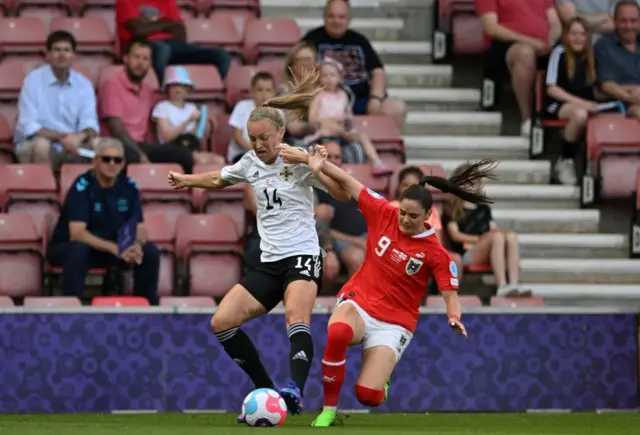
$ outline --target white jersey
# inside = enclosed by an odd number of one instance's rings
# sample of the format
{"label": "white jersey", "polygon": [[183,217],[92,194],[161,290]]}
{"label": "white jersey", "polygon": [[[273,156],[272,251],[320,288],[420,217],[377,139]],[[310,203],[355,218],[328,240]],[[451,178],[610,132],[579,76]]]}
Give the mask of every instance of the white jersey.
{"label": "white jersey", "polygon": [[298,164],[286,164],[280,157],[271,165],[266,164],[257,157],[254,151],[250,149],[235,165],[224,167],[221,172],[221,178],[232,184],[246,182],[252,186],[257,202],[257,220],[258,232],[261,238],[260,248],[262,252],[261,262],[273,262],[297,255],[319,255],[320,251],[314,216],[314,198],[313,187],[326,189],[313,175],[308,165]]}

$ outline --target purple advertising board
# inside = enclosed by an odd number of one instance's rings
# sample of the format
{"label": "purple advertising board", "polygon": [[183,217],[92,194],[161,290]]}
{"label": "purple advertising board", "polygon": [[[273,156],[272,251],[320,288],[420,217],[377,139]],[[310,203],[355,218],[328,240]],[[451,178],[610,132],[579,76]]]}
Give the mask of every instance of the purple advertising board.
{"label": "purple advertising board", "polygon": [[[226,354],[209,329],[210,314],[182,313],[125,314],[107,313],[25,313],[0,314],[0,413],[107,412],[122,410],[156,410],[161,411],[214,410],[239,411],[243,398],[253,388],[246,376]],[[464,319],[469,333],[468,341],[450,331],[443,315],[422,315],[414,338],[396,369],[388,402],[374,411],[390,412],[493,411],[516,412],[534,409],[567,409],[576,410],[638,408],[638,343],[637,316],[633,314],[577,314],[467,314]],[[269,315],[246,324],[244,330],[252,337],[276,383],[284,382],[289,376],[289,346],[283,315]],[[306,410],[321,409],[322,393],[320,362],[326,338],[327,315],[314,315],[312,323],[315,351],[313,366],[305,392]],[[351,349],[347,358],[347,375],[339,406],[344,409],[362,409],[353,391],[360,363],[359,349]]]}

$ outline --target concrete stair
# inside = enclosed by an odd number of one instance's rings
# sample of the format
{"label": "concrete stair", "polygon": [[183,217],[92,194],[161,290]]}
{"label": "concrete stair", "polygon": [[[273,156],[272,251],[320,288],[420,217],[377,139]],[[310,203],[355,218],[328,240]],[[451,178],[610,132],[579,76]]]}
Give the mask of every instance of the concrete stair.
{"label": "concrete stair", "polygon": [[[522,259],[522,282],[540,296],[562,303],[584,297],[598,299],[617,296],[631,300],[640,298],[640,262],[627,258],[627,236],[620,234],[599,234],[600,213],[596,210],[580,210],[578,200],[579,191],[576,187],[550,185],[551,165],[547,162],[529,160],[527,142],[520,137],[501,136],[502,118],[500,113],[479,112],[480,93],[478,89],[452,88],[453,69],[450,65],[431,65],[430,20],[432,2],[428,0],[352,0],[352,28],[367,36],[385,64],[390,95],[404,99],[408,107],[407,123],[402,130],[409,165],[441,164],[448,173],[464,162],[487,158],[501,160],[496,170],[498,181],[487,181],[486,192],[495,200],[493,215],[500,228],[518,232]],[[293,0],[263,0],[263,15],[294,17],[303,32],[322,25],[322,10],[325,0],[310,0],[303,5]],[[492,284],[492,275],[482,277],[487,284]]]}

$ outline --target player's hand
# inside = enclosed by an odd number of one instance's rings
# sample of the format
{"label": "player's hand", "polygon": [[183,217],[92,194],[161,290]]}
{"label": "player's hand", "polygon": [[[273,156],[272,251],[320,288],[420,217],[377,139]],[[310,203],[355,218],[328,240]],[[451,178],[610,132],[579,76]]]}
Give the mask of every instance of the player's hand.
{"label": "player's hand", "polygon": [[311,148],[309,152],[308,165],[314,175],[318,175],[322,170],[328,154],[326,150],[323,146],[316,146]]}
{"label": "player's hand", "polygon": [[290,164],[307,164],[309,160],[309,154],[297,148],[291,146],[287,144],[279,144],[276,148],[280,157],[282,157],[285,163]]}
{"label": "player's hand", "polygon": [[177,190],[184,188],[189,187],[185,179],[185,174],[177,173],[179,172],[170,171],[168,175],[168,182],[170,186]]}
{"label": "player's hand", "polygon": [[448,322],[450,327],[457,333],[462,335],[466,338],[468,338],[466,329],[462,322],[461,321],[457,319],[452,317],[453,318],[449,318]]}

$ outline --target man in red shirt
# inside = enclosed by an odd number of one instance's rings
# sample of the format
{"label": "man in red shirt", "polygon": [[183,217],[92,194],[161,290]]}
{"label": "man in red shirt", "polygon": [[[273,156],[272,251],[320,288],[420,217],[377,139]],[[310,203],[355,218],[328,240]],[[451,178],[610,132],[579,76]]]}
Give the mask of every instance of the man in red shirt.
{"label": "man in red shirt", "polygon": [[500,79],[505,71],[509,71],[515,96],[520,110],[522,123],[521,134],[528,139],[531,128],[531,112],[533,91],[538,63],[542,69],[546,68],[546,56],[561,34],[561,24],[554,7],[553,0],[476,0],[476,12],[480,16],[485,36],[485,43],[488,50],[486,57],[487,67],[485,72],[488,77]]}
{"label": "man in red shirt", "polygon": [[194,159],[190,150],[186,147],[172,143],[162,144],[149,144],[145,143],[148,131],[151,112],[157,100],[153,89],[143,81],[150,68],[151,60],[151,42],[144,39],[134,38],[129,43],[123,59],[124,69],[105,79],[99,84],[98,95],[98,112],[105,136],[117,137],[125,146],[125,156],[127,161],[131,163],[143,162],[166,163],[179,163],[187,173],[191,173],[194,165]]}
{"label": "man in red shirt", "polygon": [[116,0],[116,17],[118,38],[122,47],[126,47],[133,37],[143,37],[151,41],[153,46],[153,67],[158,77],[159,84],[163,82],[164,69],[167,65],[182,64],[212,65],[217,67],[221,77],[225,78],[231,62],[231,57],[224,49],[213,47],[204,47],[197,44],[187,42],[185,26],[181,18],[176,0]]}

